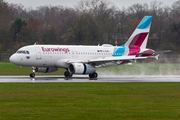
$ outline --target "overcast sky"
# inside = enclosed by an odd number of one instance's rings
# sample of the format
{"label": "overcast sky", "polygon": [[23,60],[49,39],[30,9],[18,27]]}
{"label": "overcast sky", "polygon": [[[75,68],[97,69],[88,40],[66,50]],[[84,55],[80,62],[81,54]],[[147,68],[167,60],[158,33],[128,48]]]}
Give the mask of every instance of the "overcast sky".
{"label": "overcast sky", "polygon": [[[9,3],[20,4],[24,5],[26,8],[29,7],[36,8],[38,6],[51,5],[55,6],[56,5],[61,5],[69,7],[72,7],[78,3],[78,1],[81,1],[79,0],[3,0]],[[120,8],[124,6],[125,7],[131,6],[132,5],[136,3],[149,3],[153,1],[156,1],[154,0],[107,0],[113,3],[118,7]],[[158,1],[165,3],[164,4],[169,6],[172,5],[173,1],[174,2],[179,0],[155,0]]]}

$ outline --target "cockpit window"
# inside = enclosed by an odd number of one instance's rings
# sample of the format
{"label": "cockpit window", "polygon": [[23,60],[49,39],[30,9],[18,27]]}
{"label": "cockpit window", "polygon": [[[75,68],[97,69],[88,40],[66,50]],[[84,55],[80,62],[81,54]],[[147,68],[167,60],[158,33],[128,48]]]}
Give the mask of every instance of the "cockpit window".
{"label": "cockpit window", "polygon": [[23,51],[17,51],[17,53],[21,53]]}
{"label": "cockpit window", "polygon": [[29,51],[26,51],[26,54],[30,54]]}
{"label": "cockpit window", "polygon": [[22,54],[30,54],[29,51],[21,50],[20,50],[15,53]]}

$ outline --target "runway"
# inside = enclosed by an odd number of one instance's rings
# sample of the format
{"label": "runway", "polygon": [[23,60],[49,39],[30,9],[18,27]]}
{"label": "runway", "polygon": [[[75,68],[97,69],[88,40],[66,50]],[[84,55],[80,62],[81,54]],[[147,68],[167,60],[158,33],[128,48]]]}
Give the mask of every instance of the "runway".
{"label": "runway", "polygon": [[0,76],[0,83],[39,83],[56,82],[118,82],[122,83],[139,82],[180,82],[180,75],[145,75],[125,75],[127,76],[121,75],[104,76],[100,76],[96,79],[89,79],[89,77],[87,76],[79,75],[75,75],[71,78],[66,78],[63,76],[37,76],[33,79],[28,76]]}

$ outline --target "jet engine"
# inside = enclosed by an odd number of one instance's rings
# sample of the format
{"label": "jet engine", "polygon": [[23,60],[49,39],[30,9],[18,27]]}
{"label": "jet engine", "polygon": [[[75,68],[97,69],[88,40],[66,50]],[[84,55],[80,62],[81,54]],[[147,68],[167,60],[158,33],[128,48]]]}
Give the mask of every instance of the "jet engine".
{"label": "jet engine", "polygon": [[54,72],[58,70],[58,68],[54,67],[36,67],[35,72],[43,73],[47,73]]}
{"label": "jet engine", "polygon": [[68,69],[70,73],[75,74],[90,74],[94,73],[96,69],[95,68],[95,67],[89,64],[77,63],[74,63],[70,64]]}

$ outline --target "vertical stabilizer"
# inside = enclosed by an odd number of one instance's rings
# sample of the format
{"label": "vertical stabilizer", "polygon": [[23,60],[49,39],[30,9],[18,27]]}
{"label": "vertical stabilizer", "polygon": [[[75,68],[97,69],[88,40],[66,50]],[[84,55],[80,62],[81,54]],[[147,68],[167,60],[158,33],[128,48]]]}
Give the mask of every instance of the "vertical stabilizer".
{"label": "vertical stabilizer", "polygon": [[152,16],[145,16],[140,23],[133,33],[125,44],[124,43],[125,49],[125,54],[131,55],[135,55],[141,51],[142,49],[146,49],[147,42],[149,34],[151,24],[152,18]]}

